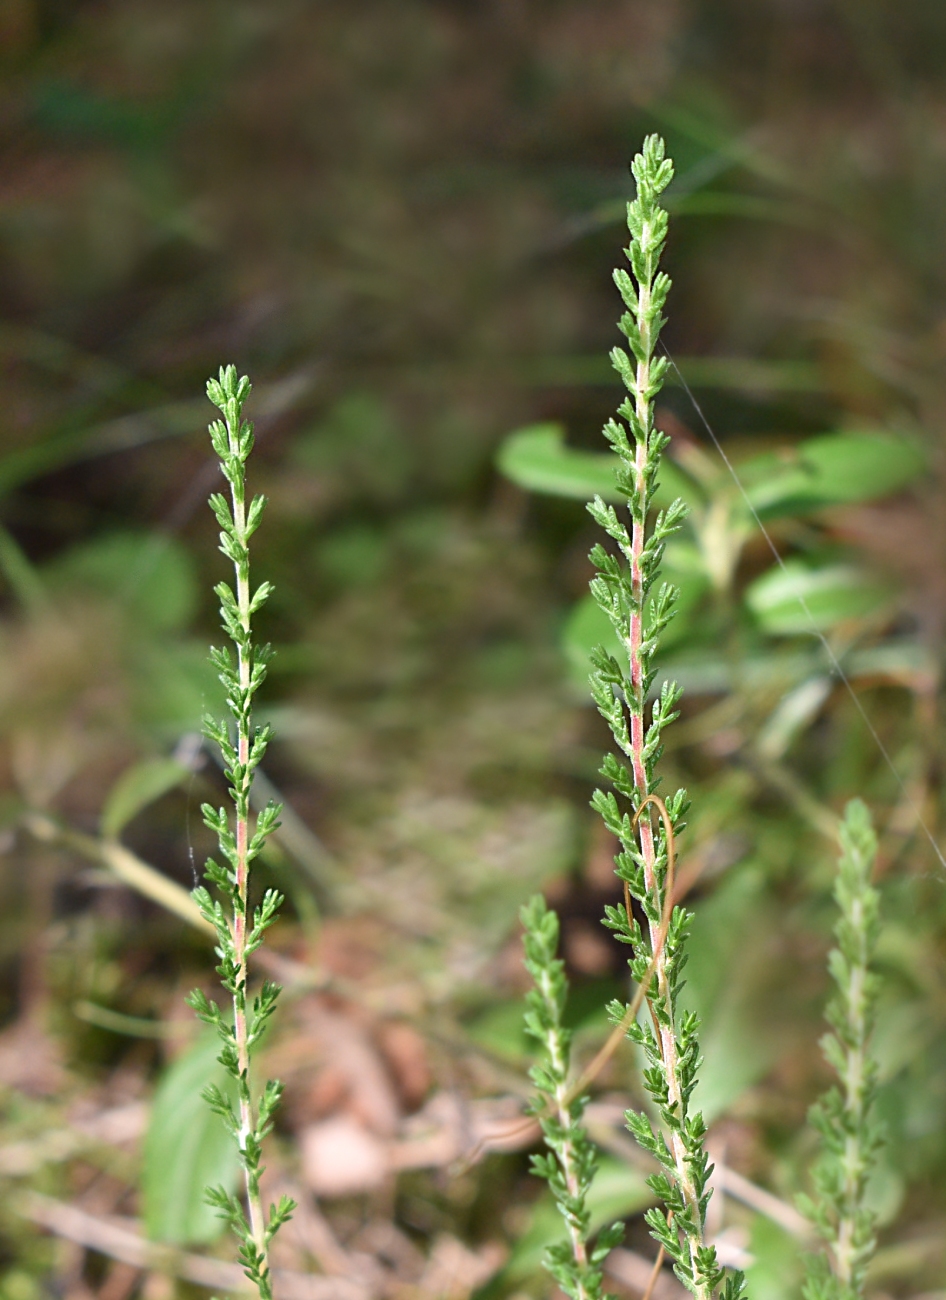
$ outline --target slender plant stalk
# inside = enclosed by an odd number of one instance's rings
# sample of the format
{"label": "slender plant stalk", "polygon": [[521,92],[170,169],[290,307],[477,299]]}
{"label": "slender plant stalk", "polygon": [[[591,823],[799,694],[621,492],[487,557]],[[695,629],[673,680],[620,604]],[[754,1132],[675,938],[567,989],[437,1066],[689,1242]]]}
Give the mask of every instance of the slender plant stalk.
{"label": "slender plant stalk", "polygon": [[[675,840],[682,830],[687,800],[684,790],[663,801],[656,772],[663,729],[677,716],[680,690],[665,682],[648,713],[648,700],[656,674],[654,655],[661,633],[671,618],[678,592],[666,583],[654,592],[666,539],[680,527],[687,510],[678,500],[651,519],[660,457],[668,439],[654,426],[654,404],[669,363],[656,352],[670,280],[658,267],[667,235],[667,214],[658,200],[674,175],[661,138],[650,135],[632,165],[638,195],[628,208],[630,274],[619,268],[613,277],[627,309],[619,323],[630,350],[614,349],[610,358],[630,394],[603,430],[618,458],[616,483],[628,506],[630,530],[599,496],[587,508],[615,544],[615,553],[598,544],[590,555],[598,570],[590,590],[613,626],[626,655],[626,665],[599,646],[593,653],[592,695],[623,757],[607,754],[601,770],[614,789],[595,793],[592,803],[621,844],[615,870],[625,889],[624,905],[606,908],[605,924],[635,951],[629,965],[639,993],[630,1004],[613,1003],[609,1009],[619,1038],[626,1034],[643,1049],[647,1064],[643,1077],[661,1122],[656,1131],[647,1116],[628,1111],[627,1124],[639,1142],[662,1166],[649,1182],[663,1204],[647,1212],[648,1225],[681,1281],[700,1300],[737,1300],[745,1288],[741,1273],[726,1275],[704,1233],[709,1194],[704,1119],[688,1110],[698,1068],[697,1017],[681,1010],[677,1001],[691,915],[673,902]],[[586,1197],[594,1151],[580,1124],[584,1087],[598,1067],[598,1058],[571,1089],[559,1075],[568,1065],[554,1055],[555,997],[564,996],[549,964],[555,960],[546,913],[534,900],[523,913],[528,966],[535,980],[532,1032],[544,1038],[550,1061],[533,1076],[540,1094],[536,1108],[551,1155],[536,1158],[535,1171],[548,1179],[570,1230],[569,1254],[553,1255],[548,1265],[569,1295],[576,1295],[587,1255]],[[574,1151],[582,1152],[577,1179],[568,1180]],[[646,999],[652,1023],[639,1023],[636,1012]],[[633,914],[635,900],[643,913],[644,929]],[[605,1237],[605,1243],[618,1240],[616,1227]],[[614,1051],[615,1034],[602,1051]],[[573,1291],[563,1285],[560,1273],[572,1282]]]}
{"label": "slender plant stalk", "polygon": [[[663,817],[655,828],[647,804],[655,801],[662,729],[677,716],[680,690],[665,682],[648,715],[648,699],[656,674],[654,656],[660,634],[672,616],[677,592],[665,583],[655,592],[665,540],[681,525],[686,509],[678,500],[650,521],[661,454],[668,439],[654,426],[654,404],[669,363],[656,352],[670,280],[658,267],[667,234],[667,215],[658,200],[674,174],[660,138],[651,135],[633,164],[638,196],[628,207],[630,274],[619,269],[614,277],[627,309],[619,324],[630,350],[615,348],[611,359],[630,394],[618,411],[624,423],[611,419],[603,432],[619,458],[618,487],[627,500],[631,531],[599,497],[588,508],[615,543],[619,557],[598,544],[591,554],[599,572],[591,588],[626,650],[627,667],[600,647],[593,656],[592,693],[625,761],[608,754],[602,768],[614,791],[597,791],[592,802],[622,846],[615,865],[629,897],[623,907],[607,907],[605,922],[619,940],[632,946],[631,974],[645,986],[651,1024],[631,1020],[627,1034],[643,1048],[647,1064],[643,1077],[662,1123],[656,1131],[647,1115],[628,1112],[627,1124],[639,1143],[659,1161],[662,1170],[649,1181],[664,1205],[648,1210],[647,1221],[683,1284],[701,1300],[721,1295],[733,1300],[744,1291],[742,1274],[726,1275],[704,1233],[709,1194],[704,1119],[688,1109],[698,1069],[697,1017],[680,1009],[678,999],[686,938],[692,918],[682,907],[673,907],[668,869],[672,840],[681,832],[688,799],[681,790],[658,807]],[[617,1023],[627,1022],[627,1007],[615,1003],[610,1010]],[[628,905],[631,898],[641,906],[647,936]],[[618,795],[628,801],[634,814],[620,810]],[[664,924],[666,906],[672,906],[669,927]]]}
{"label": "slender plant stalk", "polygon": [[835,928],[837,944],[829,956],[829,969],[838,988],[825,1013],[833,1031],[821,1039],[825,1057],[838,1075],[840,1087],[832,1087],[811,1110],[810,1120],[823,1136],[823,1153],[813,1172],[818,1199],[802,1198],[802,1207],[827,1245],[827,1256],[810,1259],[805,1289],[806,1300],[861,1300],[866,1270],[875,1246],[874,1217],[865,1204],[865,1188],[880,1142],[880,1130],[870,1114],[876,1090],[876,1067],[868,1052],[878,981],[869,968],[879,929],[879,894],[869,883],[877,846],[868,811],[860,800],[849,802],[840,832],[842,849],[834,894],[841,914]]}
{"label": "slender plant stalk", "polygon": [[208,397],[224,416],[209,425],[212,444],[230,488],[230,502],[217,492],[209,500],[220,527],[220,549],[234,563],[235,587],[222,582],[216,587],[222,624],[235,650],[212,648],[211,657],[227,693],[230,726],[209,716],[204,719],[204,733],[221,749],[234,812],[203,805],[204,823],[216,833],[224,865],[209,859],[204,878],[217,889],[217,899],[203,886],[193,892],[202,914],[216,929],[220,979],[232,1002],[232,1025],[218,1005],[197,989],[188,1000],[201,1019],[215,1028],[223,1043],[219,1059],[234,1081],[237,1105],[216,1086],[207,1087],[203,1096],[224,1121],[236,1141],[245,1178],[246,1207],[223,1187],[208,1189],[207,1197],[238,1236],[243,1267],[263,1300],[273,1300],[268,1248],[274,1234],[296,1207],[287,1197],[265,1214],[260,1192],[262,1141],[272,1127],[272,1118],[282,1092],[279,1082],[268,1081],[257,1103],[252,1096],[250,1062],[275,1007],[280,988],[268,980],[248,1002],[248,959],[260,945],[283,900],[276,890],[267,890],[258,906],[251,910],[249,893],[251,865],[278,824],[280,808],[271,801],[252,824],[249,800],[253,777],[271,738],[270,728],[253,728],[252,701],[265,677],[271,649],[253,644],[251,621],[272,590],[268,582],[250,591],[248,542],[259,524],[266,500],[258,495],[246,506],[245,465],[253,445],[253,427],[241,417],[251,384],[230,365],[207,383]]}
{"label": "slender plant stalk", "polygon": [[542,896],[534,896],[520,914],[524,928],[525,965],[536,986],[527,995],[526,1031],[544,1045],[546,1059],[529,1072],[538,1094],[531,1111],[538,1119],[548,1152],[532,1156],[532,1172],[547,1180],[566,1226],[567,1239],[549,1249],[544,1264],[570,1300],[602,1300],[603,1261],[624,1234],[620,1222],[599,1233],[594,1248],[589,1243],[590,1215],[586,1200],[596,1169],[596,1150],[581,1122],[587,1099],[569,1089],[571,1033],[562,1025],[568,989],[562,960],[556,956],[560,924],[555,912],[547,908]]}

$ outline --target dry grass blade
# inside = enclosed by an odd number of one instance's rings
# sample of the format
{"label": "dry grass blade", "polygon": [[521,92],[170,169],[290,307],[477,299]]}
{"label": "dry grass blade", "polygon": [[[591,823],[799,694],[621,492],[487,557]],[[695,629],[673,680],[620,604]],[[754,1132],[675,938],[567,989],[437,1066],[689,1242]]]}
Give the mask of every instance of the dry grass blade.
{"label": "dry grass blade", "polygon": [[[146,1272],[162,1273],[211,1290],[228,1290],[250,1295],[255,1291],[240,1265],[209,1258],[148,1241],[139,1235],[132,1226],[100,1218],[74,1206],[36,1193],[29,1193],[15,1207],[25,1218],[60,1237]],[[274,1275],[276,1300],[370,1300],[374,1293],[363,1283],[339,1277],[322,1277],[276,1271]]]}

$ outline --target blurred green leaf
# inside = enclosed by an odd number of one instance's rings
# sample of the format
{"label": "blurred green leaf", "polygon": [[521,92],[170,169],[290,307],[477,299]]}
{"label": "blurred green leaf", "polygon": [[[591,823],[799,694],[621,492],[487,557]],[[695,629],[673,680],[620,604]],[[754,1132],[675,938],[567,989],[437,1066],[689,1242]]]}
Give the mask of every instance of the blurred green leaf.
{"label": "blurred green leaf", "polygon": [[347,395],[334,404],[319,423],[302,433],[293,444],[290,457],[296,465],[321,477],[336,480],[339,486],[353,494],[384,502],[395,501],[404,490],[414,471],[414,452],[390,404],[370,392],[356,392]]}
{"label": "blurred green leaf", "polygon": [[[589,593],[578,601],[569,613],[562,628],[560,644],[573,678],[582,688],[587,688],[588,676],[591,670],[590,653],[595,646],[601,645],[621,662],[626,662],[626,651],[616,635],[609,619]],[[664,580],[677,586],[679,593],[675,616],[667,628],[662,639],[663,648],[670,648],[685,638],[692,626],[692,618],[709,586],[708,578],[699,566],[699,557],[694,547],[672,542],[667,549],[663,574]]]}
{"label": "blurred green leaf", "polygon": [[213,1113],[200,1094],[203,1088],[213,1082],[228,1096],[235,1100],[235,1084],[216,1059],[220,1043],[215,1033],[203,1033],[193,1047],[173,1063],[164,1074],[156,1090],[143,1152],[142,1193],[145,1228],[150,1239],[181,1245],[212,1242],[223,1233],[225,1226],[204,1200],[206,1186],[221,1184],[230,1190],[236,1188],[239,1172],[238,1152],[220,1117]]}
{"label": "blurred green leaf", "polygon": [[208,658],[206,647],[201,641],[169,641],[159,644],[147,643],[136,647],[133,668],[133,703],[136,720],[153,734],[173,742],[185,731],[199,730],[202,716],[207,712],[219,714],[224,706],[224,694],[216,673]]}
{"label": "blurred green leaf", "polygon": [[904,438],[880,431],[866,431],[824,435],[806,440],[793,449],[759,456],[739,465],[738,471],[754,507],[762,518],[771,518],[810,511],[834,505],[863,502],[887,496],[900,490],[916,479],[925,466],[925,459],[918,445]]}
{"label": "blurred green leaf", "polygon": [[[614,477],[617,461],[612,453],[578,450],[566,446],[564,427],[555,423],[540,423],[510,433],[499,447],[495,462],[499,472],[524,489],[542,494],[588,501],[596,495],[609,502],[620,503],[625,499],[617,490]],[[670,461],[663,461],[660,472],[660,486],[655,498],[660,505],[667,505],[678,496],[691,504],[698,491],[688,476]]]}
{"label": "blurred green leaf", "polygon": [[332,532],[320,544],[318,550],[319,567],[333,580],[343,587],[370,585],[380,578],[387,565],[390,552],[389,541],[380,529],[361,523]]}
{"label": "blurred green leaf", "polygon": [[617,636],[611,623],[592,596],[588,594],[580,599],[571,609],[562,628],[560,643],[573,680],[587,693],[589,675],[591,671],[590,653],[596,646],[601,645],[621,663],[627,664],[627,652]]}
{"label": "blurred green leaf", "polygon": [[836,564],[815,568],[798,559],[789,559],[781,566],[771,568],[748,587],[744,598],[761,629],[770,634],[786,635],[827,630],[844,621],[862,618],[879,610],[890,598],[890,587],[852,565]]}
{"label": "blurred green leaf", "polygon": [[749,1248],[753,1261],[745,1271],[749,1290],[754,1300],[795,1300],[801,1279],[801,1253],[797,1239],[771,1220],[760,1215],[753,1218]]}
{"label": "blurred green leaf", "polygon": [[525,999],[513,999],[493,1006],[470,1021],[465,1027],[471,1041],[488,1052],[504,1060],[518,1063],[530,1060],[536,1050],[536,1042],[525,1033],[524,1018],[526,1007]]}
{"label": "blurred green leaf", "polygon": [[597,494],[607,501],[618,502],[623,499],[616,489],[614,473],[616,465],[615,457],[610,454],[575,450],[565,447],[565,429],[559,424],[545,423],[527,427],[510,434],[501,445],[496,458],[496,465],[500,472],[519,486],[529,491],[587,501]]}
{"label": "blurred green leaf", "polygon": [[[497,1003],[466,1023],[466,1031],[473,1042],[497,1056],[512,1062],[521,1062],[533,1059],[537,1051],[536,1041],[526,1034],[524,1026],[526,1003],[521,997]],[[606,1034],[609,1028],[606,1007],[609,1001],[622,995],[622,985],[609,979],[583,981],[570,989],[563,1022],[571,1031]]]}
{"label": "blurred green leaf", "polygon": [[95,591],[127,610],[135,626],[147,632],[166,632],[181,629],[189,623],[197,607],[198,591],[193,562],[186,548],[174,538],[150,533],[114,532],[77,546],[48,565],[45,572],[51,587],[67,592],[80,588]]}
{"label": "blurred green leaf", "polygon": [[137,149],[154,146],[165,133],[172,117],[163,101],[159,108],[142,106],[129,99],[96,94],[81,86],[67,81],[50,79],[35,86],[33,90],[33,117],[38,126],[51,134],[95,142],[101,141]]}
{"label": "blurred green leaf", "polygon": [[[588,1194],[587,1202],[591,1215],[590,1229],[592,1233],[617,1220],[636,1214],[654,1203],[655,1196],[647,1185],[645,1173],[611,1157],[605,1156],[600,1160],[598,1172]],[[519,1237],[503,1272],[504,1281],[518,1281],[541,1271],[544,1253],[550,1246],[564,1238],[565,1230],[561,1216],[550,1196],[545,1195],[536,1204],[525,1232]]]}
{"label": "blurred green leaf", "polygon": [[105,802],[101,817],[101,833],[106,837],[117,838],[128,823],[132,820],[146,807],[177,786],[190,775],[189,769],[175,759],[169,757],[142,760],[125,770],[112,788]]}
{"label": "blurred green leaf", "polygon": [[687,982],[681,997],[685,1006],[701,1016],[700,1044],[703,1061],[692,1107],[701,1111],[708,1123],[726,1112],[741,1094],[767,1073],[786,1046],[792,1025],[781,1018],[773,1018],[770,987],[773,977],[772,942],[776,927],[768,911],[763,874],[749,865],[726,876],[711,897],[700,903],[688,947]]}
{"label": "blurred green leaf", "polygon": [[762,757],[770,761],[781,758],[797,735],[817,716],[831,692],[833,681],[829,675],[819,675],[807,679],[787,692],[771,715],[761,726],[757,734],[755,748]]}

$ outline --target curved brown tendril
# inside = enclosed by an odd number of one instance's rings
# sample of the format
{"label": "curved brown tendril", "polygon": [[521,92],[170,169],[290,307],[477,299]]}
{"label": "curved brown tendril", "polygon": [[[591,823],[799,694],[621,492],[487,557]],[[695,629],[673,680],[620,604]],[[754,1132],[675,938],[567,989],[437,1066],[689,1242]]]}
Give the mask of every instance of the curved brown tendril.
{"label": "curved brown tendril", "polygon": [[[567,1092],[567,1101],[573,1100],[588,1087],[614,1053],[635,1019],[647,993],[665,944],[674,906],[675,857],[675,839],[671,818],[663,800],[655,794],[646,794],[635,814],[631,825],[635,830],[646,807],[653,804],[663,821],[667,850],[667,868],[664,886],[664,902],[660,924],[649,965],[625,1013],[593,1060]],[[632,921],[629,886],[624,881],[625,901],[629,925]]]}
{"label": "curved brown tendril", "polygon": [[665,1248],[661,1244],[645,1291],[642,1300],[651,1300],[657,1282],[660,1276],[665,1256]]}

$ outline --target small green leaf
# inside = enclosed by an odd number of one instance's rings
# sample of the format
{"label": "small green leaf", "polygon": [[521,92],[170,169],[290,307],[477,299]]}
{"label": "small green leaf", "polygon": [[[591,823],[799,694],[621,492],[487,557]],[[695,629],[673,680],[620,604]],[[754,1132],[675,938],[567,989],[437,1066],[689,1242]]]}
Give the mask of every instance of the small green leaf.
{"label": "small green leaf", "polygon": [[190,773],[188,768],[174,758],[145,759],[126,769],[112,788],[103,807],[100,826],[102,835],[109,838],[117,838],[127,824],[135,818],[143,809],[180,784]]}
{"label": "small green leaf", "polygon": [[761,629],[769,634],[786,635],[827,630],[842,622],[863,618],[881,609],[890,597],[889,587],[852,565],[836,564],[814,568],[797,559],[790,559],[782,566],[771,568],[748,587],[745,598]]}
{"label": "small green leaf", "polygon": [[236,1100],[235,1083],[216,1060],[221,1045],[215,1032],[203,1033],[192,1048],[172,1064],[162,1077],[155,1094],[143,1155],[142,1192],[145,1228],[150,1239],[181,1245],[211,1242],[223,1233],[225,1225],[205,1202],[205,1189],[212,1184],[235,1190],[239,1174],[238,1150],[219,1116],[213,1113],[200,1092],[209,1084],[216,1084],[229,1099]]}

